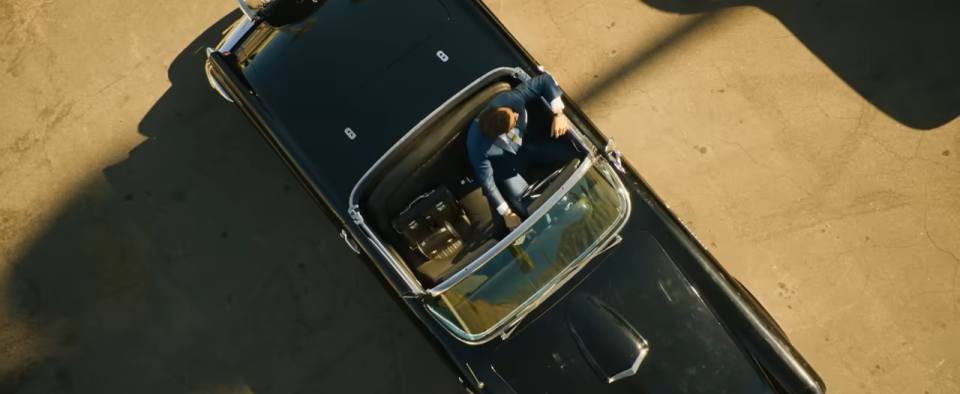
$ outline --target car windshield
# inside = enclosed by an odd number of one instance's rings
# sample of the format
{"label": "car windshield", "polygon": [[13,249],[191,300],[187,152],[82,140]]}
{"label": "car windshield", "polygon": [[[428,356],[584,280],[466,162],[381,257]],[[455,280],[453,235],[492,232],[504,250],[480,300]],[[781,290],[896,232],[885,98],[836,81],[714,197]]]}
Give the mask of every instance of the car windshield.
{"label": "car windshield", "polygon": [[611,236],[611,232],[625,214],[621,197],[604,173],[610,174],[609,166],[602,162],[592,168],[544,215],[513,243],[472,274],[430,302],[429,308],[448,327],[467,337],[485,337],[542,297],[550,293],[555,284],[574,271],[574,267]]}

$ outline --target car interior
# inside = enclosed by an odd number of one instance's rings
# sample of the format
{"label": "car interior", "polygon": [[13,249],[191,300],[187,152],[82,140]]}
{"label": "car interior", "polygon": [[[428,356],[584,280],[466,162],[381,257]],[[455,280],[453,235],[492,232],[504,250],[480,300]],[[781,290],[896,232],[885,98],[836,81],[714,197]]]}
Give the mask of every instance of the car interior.
{"label": "car interior", "polygon": [[[479,90],[411,140],[407,141],[380,166],[381,170],[359,198],[367,213],[367,221],[395,256],[407,265],[425,287],[431,287],[441,283],[487,251],[509,233],[501,217],[490,204],[481,189],[469,160],[466,145],[467,129],[489,101],[518,82],[511,80],[497,81]],[[586,150],[569,133],[561,138],[575,146],[585,155],[568,163],[559,163],[531,168],[524,177],[530,186],[524,193],[527,212],[533,212],[573,174],[586,154]],[[550,138],[549,131],[553,116],[544,100],[533,100],[527,104],[528,130],[524,138],[524,144]]]}

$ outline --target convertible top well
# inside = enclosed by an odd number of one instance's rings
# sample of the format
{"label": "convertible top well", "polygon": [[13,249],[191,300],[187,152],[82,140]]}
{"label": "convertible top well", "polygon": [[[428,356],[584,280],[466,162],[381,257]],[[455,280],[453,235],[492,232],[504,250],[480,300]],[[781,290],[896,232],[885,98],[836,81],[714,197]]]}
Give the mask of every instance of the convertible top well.
{"label": "convertible top well", "polygon": [[[441,302],[430,309],[450,330],[469,342],[482,343],[504,331],[511,320],[534,308],[615,237],[620,219],[580,235],[564,221],[572,220],[570,205],[582,206],[589,212],[611,206],[622,215],[629,215],[629,199],[622,184],[616,177],[595,175],[612,170],[589,155],[590,149],[575,126],[565,138],[585,152],[582,159],[543,170],[551,174],[542,182],[537,182],[542,189],[529,207],[531,214],[516,230],[508,233],[484,197],[467,158],[465,140],[467,128],[490,100],[528,77],[522,71],[502,68],[493,70],[468,86],[412,129],[365,175],[352,195],[354,217],[366,227],[371,238],[387,251],[395,266],[412,282],[424,287],[427,293]],[[526,240],[534,257],[524,257],[540,285],[527,289],[507,290],[526,280],[524,271],[507,274],[511,265],[503,266],[503,257],[524,252],[518,247]],[[608,183],[617,202],[593,204],[584,196],[568,195],[568,190],[586,193],[586,184],[575,187],[595,165],[600,166],[587,184]],[[480,308],[489,310],[481,322],[467,316],[481,316],[451,306],[472,304],[463,301],[473,294],[499,294],[507,302]],[[539,118],[551,119],[545,102],[528,102],[528,112],[536,125]],[[560,253],[557,242],[561,237],[568,246],[581,243],[582,251]],[[495,260],[501,262],[483,274],[476,273]],[[475,309],[487,301],[479,300],[471,307]],[[471,281],[469,286],[457,286],[463,281]],[[585,230],[593,226],[574,224]],[[558,256],[556,260],[545,257],[549,254]],[[443,294],[454,290],[455,296]]]}
{"label": "convertible top well", "polygon": [[[494,214],[480,188],[466,154],[466,130],[486,104],[498,94],[521,82],[527,75],[515,69],[499,68],[489,72],[469,85],[413,128],[372,167],[358,185],[351,198],[355,213],[368,225],[374,238],[380,240],[398,265],[406,266],[424,288],[439,289],[434,294],[439,294],[441,288],[448,288],[468,274],[461,271],[468,267],[472,270],[505,247],[507,234],[499,216]],[[442,258],[426,259],[400,236],[395,219],[400,213],[408,211],[415,200],[439,187],[453,192],[465,217],[450,224],[450,232],[456,234],[457,249],[454,255]],[[535,116],[546,116],[536,110],[544,105],[535,101],[531,108]],[[560,169],[548,168],[545,172],[556,172]],[[551,196],[544,195],[538,206]]]}

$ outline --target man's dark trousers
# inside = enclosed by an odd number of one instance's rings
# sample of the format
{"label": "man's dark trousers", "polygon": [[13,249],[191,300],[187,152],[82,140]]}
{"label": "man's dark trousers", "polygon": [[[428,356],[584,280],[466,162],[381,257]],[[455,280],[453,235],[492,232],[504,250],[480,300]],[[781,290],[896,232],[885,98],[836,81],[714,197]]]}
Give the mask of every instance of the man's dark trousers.
{"label": "man's dark trousers", "polygon": [[516,155],[506,155],[490,161],[493,168],[494,178],[505,199],[524,217],[529,216],[526,207],[531,201],[520,201],[519,197],[528,186],[527,182],[524,177],[528,175],[528,171],[532,165],[563,165],[582,155],[577,151],[570,139],[566,138],[560,138],[522,144]]}

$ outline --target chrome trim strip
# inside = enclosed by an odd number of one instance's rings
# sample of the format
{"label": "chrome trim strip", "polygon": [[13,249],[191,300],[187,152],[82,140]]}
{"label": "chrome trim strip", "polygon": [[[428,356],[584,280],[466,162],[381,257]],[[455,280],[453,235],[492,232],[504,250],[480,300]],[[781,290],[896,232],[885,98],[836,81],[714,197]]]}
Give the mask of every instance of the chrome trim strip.
{"label": "chrome trim strip", "polygon": [[493,365],[490,365],[491,370],[493,371],[495,375],[497,375],[504,384],[507,388],[508,387],[513,394],[517,394],[515,390],[509,384],[495,369]]}
{"label": "chrome trim strip", "polygon": [[623,238],[618,234],[614,234],[614,236],[609,239],[596,253],[595,255],[599,255],[608,250],[621,243]]}
{"label": "chrome trim strip", "polygon": [[[732,280],[722,273],[719,268],[720,264],[715,259],[702,252],[696,252],[693,258],[704,270],[709,278],[720,287],[721,291],[731,299],[736,309],[746,316],[753,327],[762,334],[761,338],[770,345],[772,349],[785,360],[791,370],[807,382],[812,383],[819,389],[818,394],[826,391],[810,372],[815,372],[811,369],[807,369],[801,361],[802,357],[788,339],[782,338],[766,323],[770,321],[760,316],[733,285]],[[672,216],[681,225],[667,225],[667,229],[687,248],[696,251],[698,247],[706,250],[698,238],[680,221],[678,216],[657,196],[656,200],[661,204],[648,203],[658,214],[663,215],[662,219],[667,223]],[[647,183],[647,190],[652,190]]]}
{"label": "chrome trim strip", "polygon": [[[209,59],[211,53],[215,51],[226,54],[234,50],[238,43],[255,24],[255,21],[249,17],[241,19],[230,28],[232,29],[228,34],[215,49],[207,47],[206,51],[208,59],[205,64],[205,70],[208,81],[212,88],[218,92],[223,98],[229,102],[234,102],[227,93],[225,89],[216,81],[212,74],[212,64]],[[246,5],[244,0],[239,0],[242,10]]]}
{"label": "chrome trim strip", "polygon": [[625,170],[622,164],[622,154],[617,150],[617,146],[612,137],[607,140],[607,142],[604,151],[608,159],[613,165],[620,173],[625,173]]}
{"label": "chrome trim strip", "polygon": [[361,253],[358,246],[355,241],[353,241],[350,237],[350,236],[346,230],[341,230],[340,235],[341,237],[352,251],[353,250],[357,255],[361,254]]}
{"label": "chrome trim strip", "polygon": [[482,267],[494,257],[503,251],[529,229],[550,210],[551,210],[573,185],[580,181],[592,165],[592,158],[588,155],[570,178],[538,209],[533,213],[506,237],[471,263],[445,281],[426,291],[432,296],[436,296],[448,290],[462,281]]}
{"label": "chrome trim strip", "polygon": [[249,30],[255,25],[255,21],[243,17],[239,22],[216,49],[221,53],[233,51],[238,43]]}
{"label": "chrome trim strip", "polygon": [[571,121],[570,124],[570,128],[567,132],[570,134],[586,149],[588,154],[592,154],[596,152],[597,148],[593,145],[587,142],[585,137],[577,126]]}
{"label": "chrome trim strip", "polygon": [[206,50],[207,56],[207,60],[205,64],[205,72],[209,83],[211,87],[215,90],[227,101],[232,103],[233,99],[229,97],[225,89],[217,82],[213,76],[212,71],[213,66],[209,59],[210,55],[215,52],[213,49],[208,47]]}
{"label": "chrome trim strip", "polygon": [[477,387],[481,390],[484,386],[484,383],[478,379],[476,375],[470,366],[469,363],[464,364],[466,365],[469,371],[478,385]]}
{"label": "chrome trim strip", "polygon": [[588,254],[580,259],[577,263],[572,264],[557,276],[560,280],[552,285],[544,287],[528,300],[526,304],[521,306],[511,319],[505,319],[486,332],[478,334],[468,334],[459,328],[437,312],[428,302],[424,304],[430,312],[430,315],[462,342],[469,345],[480,345],[488,342],[498,337],[507,330],[516,325],[543,302],[547,298],[563,286],[595,257],[609,248],[606,247],[612,243],[626,225],[632,215],[632,202],[629,197],[629,193],[622,181],[610,164],[602,160],[597,162],[601,172],[617,191],[620,197],[620,208],[624,213],[619,224],[609,229],[607,233],[598,238],[603,240],[600,244],[590,249]]}
{"label": "chrome trim strip", "polygon": [[[824,382],[787,338],[778,334],[777,329],[767,323],[777,324],[763,316],[745,298],[734,283],[736,279],[726,271],[720,263],[708,250],[699,239],[682,221],[639,173],[634,168],[631,172],[638,180],[637,184],[640,194],[648,194],[642,197],[644,201],[665,224],[667,229],[686,249],[691,251],[697,264],[706,274],[710,281],[718,286],[720,291],[730,299],[735,309],[744,315],[749,325],[759,333],[761,341],[769,345],[771,350],[785,361],[785,367],[814,389],[813,393],[826,393],[826,387]],[[708,301],[707,305],[713,313],[718,313]]]}
{"label": "chrome trim strip", "polygon": [[618,373],[611,377],[608,377],[607,382],[609,384],[630,376],[634,375],[638,370],[640,365],[647,355],[649,351],[649,346],[645,339],[640,343],[637,346],[639,353],[637,357],[630,368]]}
{"label": "chrome trim strip", "polygon": [[256,14],[254,10],[253,10],[247,5],[245,0],[238,0],[239,7],[242,11],[247,19],[251,21],[252,21],[256,18]]}
{"label": "chrome trim strip", "polygon": [[509,338],[519,325],[522,321],[522,319],[514,319],[511,323],[505,326],[505,330],[499,335],[501,340],[505,340]]}
{"label": "chrome trim strip", "polygon": [[422,285],[416,278],[408,266],[394,257],[393,253],[388,250],[386,246],[382,244],[371,229],[363,221],[361,216],[358,222],[355,218],[355,222],[367,238],[387,261],[390,265],[401,278],[415,296],[419,296],[424,294],[424,290]]}

